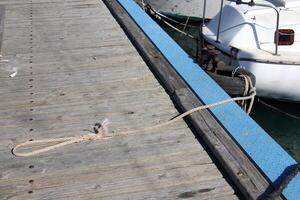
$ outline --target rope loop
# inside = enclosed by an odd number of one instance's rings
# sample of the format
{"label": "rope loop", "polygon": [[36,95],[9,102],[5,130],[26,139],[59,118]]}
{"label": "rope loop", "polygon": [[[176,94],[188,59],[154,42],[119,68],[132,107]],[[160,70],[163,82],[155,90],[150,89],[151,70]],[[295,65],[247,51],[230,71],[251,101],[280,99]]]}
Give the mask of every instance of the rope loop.
{"label": "rope loop", "polygon": [[[49,139],[39,140],[29,141],[16,145],[12,150],[12,154],[19,157],[26,157],[31,156],[49,151],[57,148],[71,144],[87,141],[104,140],[112,138],[112,136],[107,136],[108,130],[108,126],[110,123],[109,121],[106,117],[103,122],[101,124],[99,128],[100,128],[100,134],[96,133],[90,133],[88,134],[75,137],[69,137],[59,138]],[[47,144],[51,143],[56,143],[58,144],[48,146],[43,148],[26,153],[23,153],[17,152],[17,148],[18,149],[22,147],[31,147],[38,144]]]}
{"label": "rope loop", "polygon": [[[238,76],[244,78],[245,84],[244,96],[250,95],[254,93],[256,94],[256,88],[253,83],[250,77],[250,76],[242,74]],[[254,103],[254,97],[250,99],[250,102],[248,106],[248,102],[247,102],[244,100],[241,101],[241,105],[244,109],[247,114],[250,114],[251,111]]]}
{"label": "rope loop", "polygon": [[[229,103],[234,101],[238,101],[251,100],[250,106],[251,108],[256,94],[256,92],[253,88],[250,92],[249,96],[239,97],[232,98],[217,102],[205,105],[200,106],[192,109],[166,122],[147,127],[141,129],[125,131],[119,133],[112,136],[108,135],[108,130],[109,120],[106,118],[96,130],[100,132],[91,133],[84,135],[73,137],[69,137],[49,139],[29,141],[16,145],[12,150],[13,155],[20,157],[26,157],[35,155],[49,151],[55,149],[71,144],[87,141],[105,140],[110,139],[117,136],[121,136],[138,133],[139,132],[143,132],[150,131],[164,127],[174,123],[179,120],[195,112],[196,112],[213,107],[218,106]],[[55,143],[58,142],[58,144],[50,145],[46,147],[40,149],[25,153],[21,153],[16,150],[22,147],[31,147],[37,144],[48,144]],[[249,112],[249,107],[248,110]]]}

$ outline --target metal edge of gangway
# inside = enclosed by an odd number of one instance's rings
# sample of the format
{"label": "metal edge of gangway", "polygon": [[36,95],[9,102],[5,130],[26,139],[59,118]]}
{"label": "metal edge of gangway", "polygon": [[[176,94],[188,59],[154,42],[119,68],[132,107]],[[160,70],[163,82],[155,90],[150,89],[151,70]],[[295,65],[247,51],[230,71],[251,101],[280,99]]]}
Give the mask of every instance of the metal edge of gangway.
{"label": "metal edge of gangway", "polygon": [[[294,168],[297,162],[278,144],[249,116],[235,103],[231,103],[212,108],[209,108],[209,112],[204,112],[193,114],[189,119],[200,135],[208,145],[211,150],[221,163],[234,182],[246,198],[253,199],[265,199],[267,194],[280,184],[285,175]],[[149,64],[175,100],[184,111],[191,109],[195,106],[204,104],[208,104],[231,98],[177,45],[175,41],[162,30],[133,0],[103,0],[109,8],[127,34],[144,58]],[[298,174],[288,185],[283,191],[282,198],[291,199],[298,199],[300,196],[300,175]],[[214,118],[220,123],[218,125]],[[158,52],[154,52],[156,47]]]}

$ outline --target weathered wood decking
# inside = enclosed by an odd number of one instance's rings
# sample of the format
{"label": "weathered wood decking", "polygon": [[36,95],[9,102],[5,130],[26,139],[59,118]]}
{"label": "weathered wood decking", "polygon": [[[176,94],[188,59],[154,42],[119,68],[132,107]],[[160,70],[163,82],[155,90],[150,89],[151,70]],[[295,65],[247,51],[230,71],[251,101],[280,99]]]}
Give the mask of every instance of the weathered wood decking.
{"label": "weathered wood decking", "polygon": [[18,75],[10,79],[8,69],[1,65],[0,84],[0,199],[178,199],[190,197],[196,199],[237,199],[234,192],[205,151],[197,141],[184,121],[158,131],[118,137],[105,141],[99,141],[75,144],[34,157],[24,158],[15,158],[10,151],[15,144],[31,139],[39,139],[81,135],[87,133],[86,129],[91,129],[94,123],[101,122],[106,116],[111,120],[110,132],[144,127],[168,120],[178,114],[169,97],[150,71],[102,1],[92,0],[0,0],[0,37],[2,32],[1,53],[12,60],[13,66],[18,68]]}

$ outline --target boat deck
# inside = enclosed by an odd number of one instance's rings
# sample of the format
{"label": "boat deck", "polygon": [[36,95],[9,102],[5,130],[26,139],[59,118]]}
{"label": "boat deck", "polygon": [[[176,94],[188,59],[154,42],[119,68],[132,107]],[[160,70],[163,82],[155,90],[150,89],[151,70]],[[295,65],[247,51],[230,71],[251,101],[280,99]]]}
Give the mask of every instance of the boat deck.
{"label": "boat deck", "polygon": [[[108,140],[78,143],[35,156],[22,158],[13,156],[10,151],[16,144],[30,140],[75,136],[89,133],[95,123],[100,122],[107,117],[112,122],[108,128],[112,135],[121,131],[145,127],[166,121],[178,114],[170,98],[151,72],[102,1],[94,0],[0,0],[0,40],[1,54],[10,60],[10,65],[0,64],[0,163],[0,199],[48,199],[185,199],[207,199],[226,200],[237,199],[232,188],[227,182],[214,163],[183,120],[171,126],[155,131],[117,137]],[[8,77],[18,69],[15,77]]]}

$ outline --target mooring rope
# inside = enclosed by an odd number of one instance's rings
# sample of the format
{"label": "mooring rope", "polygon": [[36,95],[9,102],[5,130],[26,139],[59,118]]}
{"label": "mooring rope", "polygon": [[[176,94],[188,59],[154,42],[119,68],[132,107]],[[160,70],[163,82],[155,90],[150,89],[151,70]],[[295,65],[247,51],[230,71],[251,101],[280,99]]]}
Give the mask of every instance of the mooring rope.
{"label": "mooring rope", "polygon": [[[247,95],[252,93],[257,90],[256,89],[253,84],[251,79],[252,78],[247,75],[238,75],[243,78],[244,78],[245,83],[245,87],[243,96],[247,96]],[[246,100],[242,100],[241,105],[248,114],[250,113],[254,104],[254,99],[255,98],[251,99],[249,105],[244,101]]]}
{"label": "mooring rope", "polygon": [[[154,13],[172,22],[173,22],[182,26],[185,26],[185,24],[178,21],[163,14],[152,7],[149,3],[144,0],[142,0],[142,2],[141,3],[144,10],[148,9]],[[188,25],[186,26],[192,26],[190,25],[186,24]],[[188,17],[190,17],[189,15]]]}
{"label": "mooring rope", "polygon": [[283,114],[287,116],[295,119],[300,120],[300,116],[297,116],[290,113],[284,111],[279,108],[268,103],[259,98],[258,98],[257,102],[260,103],[265,106],[271,109],[273,109],[273,110]]}
{"label": "mooring rope", "polygon": [[179,22],[175,20],[164,15],[153,8],[152,9],[151,5],[143,1],[141,2],[144,10],[149,9],[151,14],[157,19],[161,21],[171,28],[180,33],[192,39],[196,39],[194,40],[198,39],[196,38],[192,35],[186,32],[179,29],[171,24],[165,20],[162,18],[164,18],[170,21],[181,25],[185,27],[184,28],[183,30],[185,30],[188,25],[189,19],[191,17],[188,17],[188,19],[185,24]]}
{"label": "mooring rope", "polygon": [[[28,141],[17,145],[12,149],[12,153],[16,156],[23,157],[33,156],[42,153],[55,149],[71,144],[87,141],[104,140],[110,139],[119,136],[123,136],[140,132],[144,132],[149,131],[167,126],[174,123],[179,120],[189,115],[198,111],[228,103],[234,101],[249,100],[253,101],[257,92],[253,89],[252,92],[249,96],[232,98],[225,100],[205,105],[200,106],[192,109],[166,122],[152,126],[140,129],[134,130],[125,131],[115,134],[112,136],[107,135],[108,131],[109,120],[105,119],[100,126],[99,134],[92,133],[84,135],[72,137],[57,138],[53,138],[40,140]],[[21,153],[16,150],[22,147],[31,147],[37,144],[44,144],[53,143],[56,142],[60,142],[60,143],[29,152]]]}
{"label": "mooring rope", "polygon": [[[245,85],[243,96],[246,96],[248,94],[250,85],[248,80],[247,76],[243,75],[240,75],[238,76],[244,78],[245,83],[244,87]],[[247,105],[244,100],[242,102],[241,100],[241,105],[246,112],[247,106]]]}

